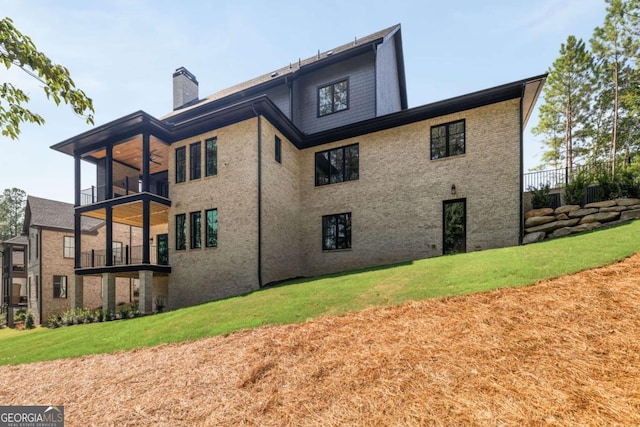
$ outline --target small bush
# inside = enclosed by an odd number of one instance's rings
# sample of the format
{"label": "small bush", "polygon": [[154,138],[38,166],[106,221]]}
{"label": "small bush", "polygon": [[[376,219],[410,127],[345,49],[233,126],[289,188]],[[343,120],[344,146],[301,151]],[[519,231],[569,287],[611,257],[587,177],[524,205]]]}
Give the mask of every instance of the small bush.
{"label": "small bush", "polygon": [[551,201],[550,188],[549,184],[545,184],[539,188],[529,187],[528,190],[531,195],[531,201],[533,209],[537,209],[549,207],[551,206]]}
{"label": "small bush", "polygon": [[17,310],[14,315],[14,322],[24,322],[27,314],[27,310],[22,308],[18,310]]}
{"label": "small bush", "polygon": [[25,320],[25,328],[28,329],[33,329],[35,326],[35,322],[33,314],[30,311],[26,313]]}
{"label": "small bush", "polygon": [[571,181],[565,186],[564,193],[565,203],[571,205],[583,205],[583,202],[587,194],[587,188],[591,181],[591,177],[587,173],[581,170],[573,176]]}

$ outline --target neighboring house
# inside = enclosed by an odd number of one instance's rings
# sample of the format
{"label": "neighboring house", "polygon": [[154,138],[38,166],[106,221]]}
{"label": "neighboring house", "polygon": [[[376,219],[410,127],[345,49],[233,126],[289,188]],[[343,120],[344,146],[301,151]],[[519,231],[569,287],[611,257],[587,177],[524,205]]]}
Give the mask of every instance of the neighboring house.
{"label": "neighboring house", "polygon": [[[10,273],[4,275],[3,288],[4,301],[14,312],[16,308],[28,308],[34,315],[36,323],[45,323],[51,314],[58,314],[72,308],[88,308],[95,309],[103,305],[103,295],[100,278],[89,278],[84,282],[83,293],[77,300],[72,300],[69,293],[70,279],[74,277],[74,243],[74,205],[36,197],[28,196],[26,205],[23,235],[4,242],[3,271]],[[81,228],[79,233],[83,246],[91,250],[96,258],[104,256],[103,244],[107,227],[106,222],[90,218],[82,218]],[[140,244],[140,235],[126,226],[116,225],[112,227],[113,243],[112,255],[116,263],[120,261],[129,248]],[[133,278],[123,277],[117,280],[115,299],[119,303],[130,303],[134,300],[137,282]]]}
{"label": "neighboring house", "polygon": [[[140,308],[150,313],[156,296],[162,296],[170,309],[252,291],[265,285],[290,278],[323,274],[458,252],[479,250],[520,244],[522,233],[522,134],[546,78],[546,74],[407,110],[407,105],[400,26],[398,25],[272,72],[200,100],[197,79],[183,67],[173,73],[174,111],[159,120],[140,110],[55,145],[51,148],[75,157],[75,229],[80,231],[81,219],[91,218],[106,222],[102,248],[107,256],[96,260],[76,232],[74,285],[70,288],[77,299],[89,277],[101,277],[106,294],[104,306],[113,307],[116,277],[138,277],[140,284]],[[115,264],[111,258],[115,224],[128,224],[142,234],[140,255]],[[83,191],[80,178],[83,161],[97,165],[97,185]]]}

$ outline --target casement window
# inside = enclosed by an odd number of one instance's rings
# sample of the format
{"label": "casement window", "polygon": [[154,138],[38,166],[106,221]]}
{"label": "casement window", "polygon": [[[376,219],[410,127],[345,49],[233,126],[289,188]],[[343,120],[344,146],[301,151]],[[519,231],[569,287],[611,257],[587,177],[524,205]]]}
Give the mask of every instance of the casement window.
{"label": "casement window", "polygon": [[190,249],[198,249],[202,247],[201,234],[201,211],[195,212],[190,212]]}
{"label": "casement window", "polygon": [[431,126],[431,160],[453,156],[460,155],[465,153],[465,119],[436,126]]}
{"label": "casement window", "polygon": [[186,147],[180,147],[175,150],[175,183],[181,183],[186,181]]}
{"label": "casement window", "polygon": [[190,145],[190,180],[195,180],[201,178],[201,142],[197,142]]}
{"label": "casement window", "polygon": [[205,141],[205,176],[212,176],[217,174],[217,138],[212,138]]}
{"label": "casement window", "polygon": [[342,214],[327,215],[322,217],[322,250],[328,250],[347,249],[351,248],[351,213],[340,213]]}
{"label": "casement window", "polygon": [[123,243],[121,242],[113,241],[112,244],[112,253],[114,264],[118,264],[122,262],[123,260]]}
{"label": "casement window", "polygon": [[275,161],[279,163],[281,163],[281,153],[282,155],[281,148],[281,139],[277,136],[275,136],[274,145],[275,157]]}
{"label": "casement window", "polygon": [[75,249],[74,251],[75,246],[74,237],[72,236],[64,236],[63,241],[63,257],[66,258],[74,258],[75,254]]}
{"label": "casement window", "polygon": [[186,250],[186,214],[178,214],[175,218],[175,226],[176,246],[176,250]]}
{"label": "casement window", "polygon": [[359,180],[359,144],[355,144],[315,153],[315,185],[319,186],[347,181]]}
{"label": "casement window", "polygon": [[319,117],[334,113],[348,109],[348,80],[346,79],[323,86],[318,88],[318,115]]}
{"label": "casement window", "polygon": [[53,275],[53,298],[67,298],[67,276],[59,276]]}
{"label": "casement window", "polygon": [[217,209],[211,209],[205,211],[205,241],[206,247],[217,247],[218,223],[218,216]]}

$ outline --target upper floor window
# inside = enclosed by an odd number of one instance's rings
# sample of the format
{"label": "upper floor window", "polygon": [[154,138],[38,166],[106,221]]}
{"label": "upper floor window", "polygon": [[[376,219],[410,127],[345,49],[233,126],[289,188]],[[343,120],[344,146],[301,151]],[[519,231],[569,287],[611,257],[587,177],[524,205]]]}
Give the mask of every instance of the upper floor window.
{"label": "upper floor window", "polygon": [[205,229],[205,241],[206,247],[217,247],[218,221],[218,216],[217,209],[211,209],[205,211],[205,222],[206,220]]}
{"label": "upper floor window", "polygon": [[112,244],[112,253],[114,264],[118,264],[122,262],[123,260],[123,243],[121,242],[113,241]]}
{"label": "upper floor window", "polygon": [[202,247],[201,236],[201,211],[195,212],[190,212],[190,245],[191,249],[198,249]]}
{"label": "upper floor window", "polygon": [[323,116],[348,109],[348,80],[346,79],[318,88],[318,116]]}
{"label": "upper floor window", "polygon": [[205,176],[211,176],[217,174],[217,138],[212,138],[205,141]]}
{"label": "upper floor window", "polygon": [[343,214],[327,215],[322,217],[322,226],[323,244],[322,249],[326,250],[347,249],[351,248],[351,213],[341,213]]}
{"label": "upper floor window", "polygon": [[176,149],[175,152],[175,182],[177,183],[186,182],[186,147],[183,146]]}
{"label": "upper floor window", "polygon": [[277,136],[275,136],[274,145],[274,150],[275,160],[279,163],[281,163],[281,153],[282,155],[281,148],[281,139]]}
{"label": "upper floor window", "polygon": [[175,216],[176,222],[175,221],[176,242],[176,250],[186,250],[186,214],[179,214]]}
{"label": "upper floor window", "polygon": [[75,252],[74,248],[75,248],[74,236],[64,236],[63,247],[63,257],[66,258],[74,258]]}
{"label": "upper floor window", "polygon": [[359,179],[359,144],[355,144],[347,146],[315,153],[315,184],[318,186]]}
{"label": "upper floor window", "polygon": [[53,275],[53,298],[67,298],[67,276],[57,276]]}
{"label": "upper floor window", "polygon": [[197,142],[190,145],[190,180],[200,179],[201,175],[201,142]]}
{"label": "upper floor window", "polygon": [[465,153],[465,119],[436,126],[431,127],[431,159],[437,159],[451,156],[460,155]]}

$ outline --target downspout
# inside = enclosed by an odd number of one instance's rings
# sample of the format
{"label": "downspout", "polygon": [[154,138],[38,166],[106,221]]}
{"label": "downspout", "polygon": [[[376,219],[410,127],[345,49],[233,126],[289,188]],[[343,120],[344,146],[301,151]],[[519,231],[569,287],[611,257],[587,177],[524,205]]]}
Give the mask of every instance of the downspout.
{"label": "downspout", "polygon": [[38,265],[39,277],[37,285],[38,303],[38,308],[39,318],[40,324],[43,324],[42,311],[42,301],[43,297],[42,292],[42,284],[44,279],[42,273],[42,266],[43,262],[42,255],[42,232],[43,232],[42,228],[38,228],[38,249],[37,256],[39,261]]}
{"label": "downspout", "polygon": [[261,133],[261,116],[255,111],[255,105],[252,104],[253,111],[257,118],[257,150],[258,154],[257,177],[257,204],[258,240],[258,254],[257,271],[259,288],[263,287],[262,280],[262,229],[261,218],[262,214],[261,185]]}
{"label": "downspout", "polygon": [[522,245],[524,233],[524,210],[523,173],[524,169],[523,162],[523,147],[524,143],[523,138],[523,105],[526,87],[526,83],[522,83],[522,91],[519,103],[519,153],[519,158],[520,162],[519,169],[519,185],[518,189],[519,193],[519,229],[518,244]]}

